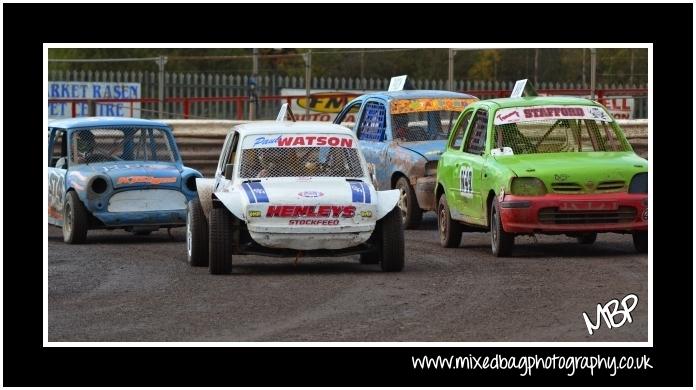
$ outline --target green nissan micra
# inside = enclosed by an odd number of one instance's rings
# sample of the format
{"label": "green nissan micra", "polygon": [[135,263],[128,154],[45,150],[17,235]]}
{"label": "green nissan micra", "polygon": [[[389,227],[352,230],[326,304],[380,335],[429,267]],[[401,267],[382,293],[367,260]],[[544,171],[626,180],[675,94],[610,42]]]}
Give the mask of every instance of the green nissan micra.
{"label": "green nissan micra", "polygon": [[438,165],[435,198],[441,244],[445,247],[458,247],[463,231],[490,231],[492,252],[496,256],[509,256],[512,252],[516,235],[563,234],[576,238],[582,244],[592,244],[600,232],[631,233],[636,250],[646,254],[648,245],[648,162],[634,153],[619,126],[602,105],[587,99],[567,97],[522,97],[478,101],[468,106],[458,118]]}

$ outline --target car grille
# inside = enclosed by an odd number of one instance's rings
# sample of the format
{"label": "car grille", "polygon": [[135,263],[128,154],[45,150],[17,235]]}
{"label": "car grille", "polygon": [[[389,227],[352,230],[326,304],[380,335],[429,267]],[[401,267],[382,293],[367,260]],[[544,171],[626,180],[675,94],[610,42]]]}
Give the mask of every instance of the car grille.
{"label": "car grille", "polygon": [[597,191],[615,191],[624,189],[625,185],[625,181],[608,181],[604,182],[601,182],[597,187]]}
{"label": "car grille", "polygon": [[552,183],[552,188],[554,192],[559,193],[577,193],[583,190],[582,186],[576,183],[572,183],[556,182],[557,183]]}
{"label": "car grille", "polygon": [[617,181],[607,181],[599,183],[595,189],[591,187],[587,188],[577,183],[556,182],[551,185],[552,188],[555,193],[571,193],[592,192],[596,191],[607,192],[614,192],[623,190],[625,187],[625,181],[615,180]]}
{"label": "car grille", "polygon": [[561,211],[557,208],[544,208],[539,211],[539,222],[547,224],[581,224],[604,223],[624,223],[633,221],[636,217],[636,211],[635,207],[623,206],[615,211]]}

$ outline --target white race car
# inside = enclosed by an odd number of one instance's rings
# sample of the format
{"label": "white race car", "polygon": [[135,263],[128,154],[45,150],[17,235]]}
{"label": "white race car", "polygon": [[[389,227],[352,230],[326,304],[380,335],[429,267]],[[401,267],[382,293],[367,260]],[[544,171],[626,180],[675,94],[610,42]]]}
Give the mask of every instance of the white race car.
{"label": "white race car", "polygon": [[231,272],[233,255],[262,255],[288,257],[302,257],[341,256],[359,254],[362,264],[381,264],[382,271],[401,271],[404,266],[404,237],[401,214],[397,205],[399,190],[375,191],[367,165],[353,133],[345,127],[326,123],[284,121],[284,113],[275,121],[262,121],[239,125],[230,130],[225,141],[214,179],[196,179],[198,198],[188,202],[187,225],[188,263],[193,266],[208,266],[211,274],[226,274]]}

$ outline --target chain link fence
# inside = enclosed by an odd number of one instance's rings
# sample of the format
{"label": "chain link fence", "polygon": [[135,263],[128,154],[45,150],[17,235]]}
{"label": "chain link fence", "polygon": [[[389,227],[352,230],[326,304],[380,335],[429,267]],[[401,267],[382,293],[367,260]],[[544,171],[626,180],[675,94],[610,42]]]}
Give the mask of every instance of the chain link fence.
{"label": "chain link fence", "polygon": [[[49,49],[49,83],[49,114],[53,117],[88,115],[87,99],[112,99],[121,101],[103,101],[96,108],[95,115],[139,116],[144,118],[253,119],[273,119],[282,103],[289,102],[300,120],[332,120],[343,105],[353,97],[368,91],[387,90],[391,76],[409,74],[407,88],[447,90],[470,93],[480,98],[508,97],[516,79],[529,78],[542,94],[590,96],[590,49],[453,49],[450,60],[450,49],[308,49],[170,49],[150,50],[158,56],[138,58],[102,58],[112,53],[102,49]],[[596,91],[598,100],[609,107],[618,119],[645,118],[647,114],[647,49],[597,49]],[[130,83],[140,86],[137,94],[129,93],[130,101],[123,101],[126,95],[108,87],[110,83],[116,85]],[[130,49],[113,49],[114,55],[126,55]],[[319,95],[333,92],[334,96]],[[451,65],[452,81],[448,74]]]}

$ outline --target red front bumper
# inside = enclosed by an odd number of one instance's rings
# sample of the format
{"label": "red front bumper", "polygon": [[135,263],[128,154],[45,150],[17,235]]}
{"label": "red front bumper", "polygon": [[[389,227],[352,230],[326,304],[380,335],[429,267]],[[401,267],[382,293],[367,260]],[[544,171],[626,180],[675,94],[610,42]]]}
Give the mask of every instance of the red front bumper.
{"label": "red front bumper", "polygon": [[648,230],[648,194],[606,193],[604,194],[588,194],[572,195],[550,194],[542,196],[527,196],[505,195],[503,200],[499,203],[501,217],[504,230],[511,233],[569,233],[625,231]]}

